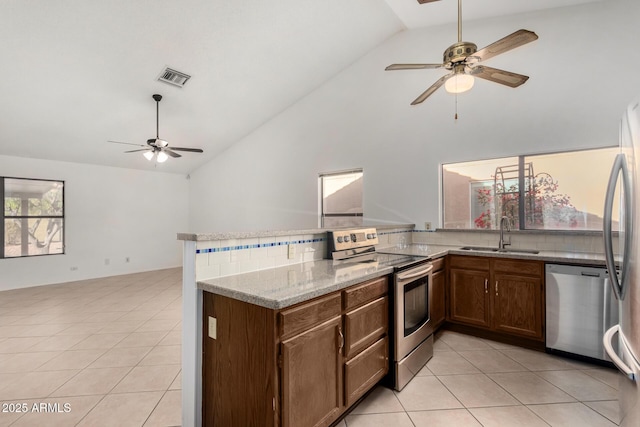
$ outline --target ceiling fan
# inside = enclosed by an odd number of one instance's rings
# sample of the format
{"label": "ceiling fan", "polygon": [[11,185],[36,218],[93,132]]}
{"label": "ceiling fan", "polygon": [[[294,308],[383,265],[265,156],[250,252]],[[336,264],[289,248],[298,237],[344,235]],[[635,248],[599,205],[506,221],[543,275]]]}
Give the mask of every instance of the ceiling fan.
{"label": "ceiling fan", "polygon": [[145,158],[150,161],[155,157],[156,157],[157,162],[162,163],[166,161],[169,156],[176,158],[178,158],[182,156],[174,151],[178,151],[203,153],[203,149],[178,147],[170,147],[167,141],[159,138],[159,103],[163,97],[159,94],[155,94],[152,96],[156,103],[156,138],[148,139],[146,143],[148,145],[130,143],[117,141],[109,141],[107,142],[129,145],[139,146],[144,148],[135,150],[125,151],[125,153],[142,152]]}
{"label": "ceiling fan", "polygon": [[[415,105],[421,103],[443,85],[449,93],[460,93],[470,90],[474,83],[474,77],[477,77],[514,88],[520,86],[528,80],[528,76],[481,65],[477,63],[539,39],[536,33],[523,29],[517,31],[479,50],[475,44],[462,41],[462,0],[458,0],[458,42],[450,46],[444,51],[442,64],[391,64],[384,70],[403,70],[444,68],[452,71],[438,80],[410,104]],[[417,0],[420,4],[433,2],[439,0]]]}

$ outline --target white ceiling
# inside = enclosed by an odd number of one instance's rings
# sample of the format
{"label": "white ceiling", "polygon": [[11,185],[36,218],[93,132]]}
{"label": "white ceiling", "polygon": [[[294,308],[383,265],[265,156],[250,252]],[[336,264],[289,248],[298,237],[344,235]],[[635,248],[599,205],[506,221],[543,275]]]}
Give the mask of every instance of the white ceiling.
{"label": "white ceiling", "polygon": [[[466,20],[474,20],[498,16],[502,16],[533,11],[593,2],[601,0],[462,0],[463,25]],[[454,0],[442,0],[420,5],[416,0],[385,0],[394,12],[408,29],[432,26],[446,23],[457,22],[457,8],[458,2]]]}
{"label": "white ceiling", "polygon": [[[456,1],[448,0],[419,6],[416,0],[199,0],[56,0],[7,0],[0,2],[0,154],[181,173],[189,173],[265,123],[398,31],[456,21]],[[185,153],[182,159],[171,159],[157,167],[139,154],[123,154],[130,147],[105,142],[109,139],[141,144],[155,136],[155,104],[151,96],[155,93],[164,95],[160,107],[160,136],[174,146],[203,148],[204,154]],[[466,0],[463,11],[464,20],[595,1],[591,0]],[[165,65],[190,74],[192,78],[182,90],[155,80]]]}

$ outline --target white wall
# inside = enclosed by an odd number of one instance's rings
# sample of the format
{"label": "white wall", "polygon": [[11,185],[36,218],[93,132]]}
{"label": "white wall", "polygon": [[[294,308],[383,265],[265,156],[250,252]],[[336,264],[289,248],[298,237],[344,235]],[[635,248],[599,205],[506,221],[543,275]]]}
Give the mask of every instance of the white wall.
{"label": "white wall", "polygon": [[[188,182],[185,176],[180,175],[92,165],[4,156],[0,156],[0,175],[5,176],[65,180],[65,223],[66,253],[62,255],[43,256],[0,260],[0,290],[85,279],[180,266],[182,262],[182,242],[177,241],[176,233],[188,229]],[[124,263],[128,255],[130,262]],[[105,265],[107,257],[111,263]]]}
{"label": "white wall", "polygon": [[379,46],[324,85],[191,174],[190,227],[194,232],[316,227],[318,173],[357,167],[365,168],[364,213],[369,219],[417,223],[438,220],[438,167],[440,163],[526,153],[546,152],[617,144],[618,121],[627,103],[640,94],[640,52],[629,42],[640,39],[640,27],[636,21],[640,13],[640,2],[633,0],[610,0],[573,7],[465,23],[462,38],[476,42],[480,48],[522,27],[538,32],[540,40],[487,61],[486,65],[529,75],[531,80],[516,90],[478,79],[472,91],[458,97],[459,121],[454,120],[455,98],[441,89],[421,105],[414,108],[408,104],[445,72],[438,70],[384,72],[384,67],[395,62],[439,62],[445,48],[457,40],[456,25],[402,32]]}

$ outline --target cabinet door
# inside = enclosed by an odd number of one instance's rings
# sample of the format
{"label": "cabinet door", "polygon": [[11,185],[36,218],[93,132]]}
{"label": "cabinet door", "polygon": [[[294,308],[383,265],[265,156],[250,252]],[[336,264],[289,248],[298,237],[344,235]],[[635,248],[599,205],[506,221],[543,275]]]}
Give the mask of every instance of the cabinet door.
{"label": "cabinet door", "polygon": [[432,289],[431,312],[431,316],[433,327],[437,329],[445,319],[445,272],[442,270],[432,274]]}
{"label": "cabinet door", "polygon": [[298,427],[327,426],[338,417],[342,410],[342,391],[343,387],[341,350],[343,345],[343,337],[341,327],[341,317],[337,316],[330,320],[287,340],[282,343],[282,409],[283,427]]}
{"label": "cabinet door", "polygon": [[543,339],[542,321],[543,317],[542,300],[542,278],[495,273],[491,291],[493,295],[493,326],[495,330],[532,338]]}
{"label": "cabinet door", "polygon": [[346,405],[350,406],[354,403],[376,384],[380,380],[387,374],[389,368],[388,351],[389,346],[387,337],[384,337],[372,345],[350,360],[345,363],[345,385]]}
{"label": "cabinet door", "polygon": [[478,326],[490,327],[489,293],[488,292],[488,272],[458,269],[450,269],[450,320],[455,322]]}

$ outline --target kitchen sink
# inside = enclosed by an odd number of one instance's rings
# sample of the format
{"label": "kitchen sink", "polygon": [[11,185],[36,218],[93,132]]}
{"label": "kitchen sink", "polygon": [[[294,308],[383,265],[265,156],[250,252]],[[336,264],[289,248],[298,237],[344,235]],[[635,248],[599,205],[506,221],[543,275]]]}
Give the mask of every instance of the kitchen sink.
{"label": "kitchen sink", "polygon": [[482,251],[510,253],[538,254],[539,252],[538,250],[520,249],[511,248],[503,249],[499,249],[495,247],[468,246],[463,247],[459,249],[463,250],[476,251]]}
{"label": "kitchen sink", "polygon": [[469,246],[464,246],[466,247],[459,248],[462,250],[477,251],[488,251],[497,252],[499,248],[491,247]]}

